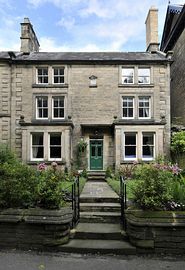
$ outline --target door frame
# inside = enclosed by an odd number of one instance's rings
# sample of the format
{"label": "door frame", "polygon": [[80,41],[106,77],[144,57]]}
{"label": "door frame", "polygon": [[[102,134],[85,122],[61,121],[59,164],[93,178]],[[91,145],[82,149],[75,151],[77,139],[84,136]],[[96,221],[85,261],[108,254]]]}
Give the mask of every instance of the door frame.
{"label": "door frame", "polygon": [[91,138],[89,140],[89,170],[92,171],[96,171],[95,169],[91,169],[91,141],[101,141],[102,143],[102,168],[98,170],[97,168],[97,171],[103,171],[104,165],[104,139],[102,138],[103,139]]}

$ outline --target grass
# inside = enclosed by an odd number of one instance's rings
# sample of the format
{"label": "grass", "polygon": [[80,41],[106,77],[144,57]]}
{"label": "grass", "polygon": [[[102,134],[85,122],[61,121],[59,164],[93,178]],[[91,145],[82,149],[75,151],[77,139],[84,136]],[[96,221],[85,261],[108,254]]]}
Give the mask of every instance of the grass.
{"label": "grass", "polygon": [[[135,184],[139,183],[139,180],[134,180],[134,179],[132,180],[128,179],[130,180],[126,180],[126,186],[127,194],[127,198],[131,200],[131,198],[132,200],[134,196],[133,193],[133,188],[137,185]],[[120,181],[116,179],[110,178],[106,178],[107,182],[115,192],[119,195],[120,193]]]}
{"label": "grass", "polygon": [[[72,186],[73,182],[65,181],[63,181],[62,184],[62,189],[65,191],[67,191],[71,193],[72,191]],[[79,180],[79,189],[80,193],[81,193],[83,189],[86,182],[86,178],[82,177],[80,177]]]}

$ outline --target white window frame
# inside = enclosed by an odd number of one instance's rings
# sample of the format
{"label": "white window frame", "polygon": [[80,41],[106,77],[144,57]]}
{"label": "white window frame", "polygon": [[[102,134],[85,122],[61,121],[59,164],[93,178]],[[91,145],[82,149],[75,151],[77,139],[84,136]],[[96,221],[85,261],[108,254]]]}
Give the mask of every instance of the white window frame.
{"label": "white window frame", "polygon": [[[48,161],[61,161],[62,159],[62,133],[60,132],[49,132],[48,135]],[[51,154],[50,149],[50,138],[52,134],[60,134],[61,146],[60,144],[61,150],[61,158],[51,158],[50,155]]]}
{"label": "white window frame", "polygon": [[[134,119],[135,117],[135,97],[131,96],[122,96],[122,119]],[[125,117],[123,114],[123,109],[126,108],[128,113],[129,108],[132,108],[133,112],[133,116],[132,117],[130,116],[131,117],[127,116]],[[124,99],[130,99],[128,98],[132,99],[133,107],[127,107],[129,106],[125,107],[123,105]],[[127,103],[128,106],[128,101],[126,101]]]}
{"label": "white window frame", "polygon": [[[124,158],[124,161],[133,161],[137,160],[137,153],[138,143],[137,145],[138,138],[137,140],[138,135],[137,132],[125,132],[124,135],[124,156],[123,154]],[[136,157],[132,158],[130,158],[126,157],[125,152],[125,147],[126,147],[125,143],[126,139],[125,141],[126,134],[135,134],[136,138],[136,145],[134,145],[136,150]]]}
{"label": "white window frame", "polygon": [[[152,83],[151,82],[151,68],[149,67],[138,67],[137,81],[139,85],[144,85]],[[149,71],[149,75],[148,76],[144,75],[140,75],[139,73],[141,73],[139,72],[143,70],[148,70]],[[139,82],[139,78],[141,77],[144,77],[149,78],[148,82]]]}
{"label": "white window frame", "polygon": [[[122,67],[121,72],[121,82],[122,84],[126,85],[130,84],[128,85],[133,85],[134,84],[134,80],[135,68],[133,67]],[[132,70],[133,72],[133,76],[128,76],[123,74],[124,72],[124,70]],[[133,81],[131,82],[124,82],[124,78],[126,78],[127,77],[132,77],[133,79]]]}
{"label": "white window frame", "polygon": [[[155,132],[149,132],[145,131],[147,132],[142,132],[141,141],[141,157],[143,161],[151,161],[155,159],[155,155],[156,141],[156,136]],[[143,145],[144,147],[143,142],[143,138],[144,134],[152,134],[153,136],[153,145],[149,145],[153,147],[153,157],[151,157],[147,158],[143,157]]]}
{"label": "white window frame", "polygon": [[[45,150],[44,145],[44,138],[45,136],[44,132],[32,132],[30,138],[31,142],[30,140],[30,147],[31,145],[30,150],[31,157],[30,160],[33,161],[44,161]],[[43,158],[34,158],[33,155],[33,135],[35,135],[36,134],[42,134],[43,136]]]}
{"label": "white window frame", "polygon": [[[45,66],[46,67],[37,67],[36,70],[36,82],[37,84],[46,85],[49,83],[49,67]],[[43,75],[39,75],[38,72],[39,68],[40,69],[42,70],[47,69],[47,75],[41,74]],[[47,78],[47,83],[45,82],[39,82],[39,77],[44,78],[48,77]]]}
{"label": "white window frame", "polygon": [[[52,119],[65,119],[65,97],[63,96],[52,96]],[[56,107],[56,109],[63,109],[64,111],[64,116],[62,117],[54,117],[54,108],[55,110],[54,103],[54,99],[56,98],[61,99],[59,98],[63,99],[64,103],[64,106],[62,107]]]}
{"label": "white window frame", "polygon": [[[49,103],[49,99],[48,96],[36,96],[36,101],[35,99],[36,105],[36,119],[41,119],[42,120],[50,118],[49,117],[49,105],[48,107]],[[41,106],[43,107],[38,107],[38,99],[40,98],[47,98],[47,107],[45,107]],[[46,117],[39,117],[39,109],[43,110],[46,109],[47,108],[48,116]]]}
{"label": "white window frame", "polygon": [[[61,66],[62,67],[56,66],[58,67],[52,67],[52,83],[55,84],[65,84],[65,73],[65,67]],[[55,77],[60,78],[58,77],[63,77],[64,81],[64,82],[61,83],[61,82],[56,83],[55,81],[54,83],[54,79]],[[59,69],[57,70],[63,69],[63,72],[64,74],[62,75],[59,74],[55,75],[54,72],[55,69]]]}
{"label": "white window frame", "polygon": [[[149,96],[138,96],[138,119],[151,119],[151,97]],[[147,117],[140,117],[139,112],[140,109],[144,109],[147,108],[149,109],[149,116]],[[145,106],[141,107],[140,108],[140,104],[139,106],[140,102],[141,99],[146,99],[147,98],[148,99],[149,107],[143,107]]]}

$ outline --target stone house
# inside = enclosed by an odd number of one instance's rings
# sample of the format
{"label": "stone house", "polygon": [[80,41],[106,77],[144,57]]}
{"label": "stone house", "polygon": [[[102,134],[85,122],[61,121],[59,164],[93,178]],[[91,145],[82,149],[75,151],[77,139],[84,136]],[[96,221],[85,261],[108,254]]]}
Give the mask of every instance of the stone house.
{"label": "stone house", "polygon": [[168,5],[166,16],[160,50],[166,53],[169,53],[173,51],[172,59],[173,61],[171,67],[171,110],[172,126],[178,126],[185,127],[185,68],[185,12],[185,5]]}
{"label": "stone house", "polygon": [[21,52],[0,52],[0,142],[9,143],[23,161],[29,164],[35,164],[54,161],[68,168],[77,163],[77,144],[83,141],[87,143],[87,147],[83,154],[84,163],[88,170],[105,170],[109,166],[118,168],[123,164],[132,162],[137,160],[150,161],[161,155],[168,155],[170,139],[170,66],[171,62],[165,54],[158,50],[157,9],[152,7],[149,11],[146,21],[146,32],[147,52],[141,52],[54,52],[39,52],[39,43],[29,19],[25,18],[21,26]]}

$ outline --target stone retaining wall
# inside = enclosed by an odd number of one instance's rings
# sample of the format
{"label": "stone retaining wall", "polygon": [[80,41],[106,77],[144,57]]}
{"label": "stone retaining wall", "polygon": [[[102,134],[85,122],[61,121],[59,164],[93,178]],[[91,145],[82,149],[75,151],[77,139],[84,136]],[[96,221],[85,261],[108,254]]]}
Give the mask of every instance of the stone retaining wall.
{"label": "stone retaining wall", "polygon": [[0,248],[4,248],[43,249],[56,248],[61,245],[67,243],[69,240],[70,226],[72,219],[72,210],[69,208],[64,208],[60,210],[25,209],[9,209],[0,211]]}
{"label": "stone retaining wall", "polygon": [[135,210],[127,209],[126,211],[127,229],[127,233],[132,244],[137,247],[138,252],[164,253],[183,254],[185,253],[185,211],[149,211]]}

